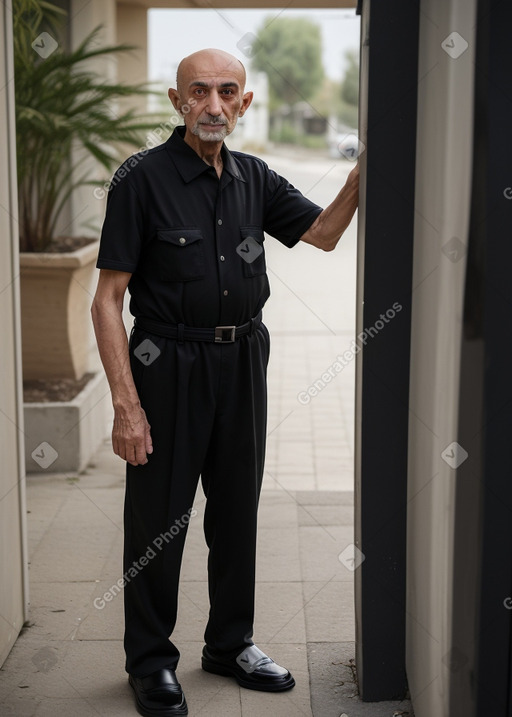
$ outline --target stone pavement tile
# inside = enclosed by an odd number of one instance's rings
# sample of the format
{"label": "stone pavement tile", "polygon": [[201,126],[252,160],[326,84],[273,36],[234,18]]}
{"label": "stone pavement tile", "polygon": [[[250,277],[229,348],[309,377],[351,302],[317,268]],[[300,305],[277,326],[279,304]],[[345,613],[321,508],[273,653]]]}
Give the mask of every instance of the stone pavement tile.
{"label": "stone pavement tile", "polygon": [[14,648],[5,662],[0,673],[0,690],[2,709],[13,704],[23,704],[32,705],[42,699],[53,698],[73,699],[76,693],[67,681],[62,679],[62,668],[66,665],[69,651],[74,644],[70,641],[51,640],[31,633],[29,628],[25,628],[21,633]]}
{"label": "stone pavement tile", "polygon": [[117,530],[113,530],[111,535],[112,541],[108,549],[106,558],[105,558],[99,578],[101,580],[105,580],[110,581],[111,584],[121,578],[123,573],[123,566],[122,557],[124,537],[124,531],[122,527]]}
{"label": "stone pavement tile", "polygon": [[178,603],[178,613],[176,626],[173,635],[173,643],[174,641],[180,650],[181,643],[198,643],[198,649],[200,654],[204,641],[204,632],[208,621],[209,607],[208,586],[205,575],[205,581],[180,581],[180,587]]}
{"label": "stone pavement tile", "polygon": [[[30,571],[30,581],[48,581],[49,573],[54,581],[92,581],[96,579],[109,553],[110,547],[120,527],[105,512],[110,509],[115,511],[115,500],[109,496],[109,500],[103,500],[101,496],[96,496],[95,503],[74,487],[63,486],[63,493],[67,496],[58,513],[54,516],[33,552]],[[105,511],[98,506],[105,505]]]}
{"label": "stone pavement tile", "polygon": [[241,717],[241,706],[240,689],[234,680],[208,673],[201,669],[201,658],[202,644],[193,643],[180,643],[181,657],[177,672],[177,676],[185,693],[190,717]]}
{"label": "stone pavement tile", "polygon": [[299,505],[307,506],[324,505],[347,505],[354,506],[354,494],[352,490],[348,491],[305,491],[297,490],[294,494],[296,500]]}
{"label": "stone pavement tile", "polygon": [[282,582],[276,583],[258,582],[256,588],[254,640],[256,644],[267,643],[305,644],[306,640],[305,623],[301,582]]}
{"label": "stone pavement tile", "polygon": [[274,480],[276,485],[283,490],[287,492],[292,492],[295,490],[314,491],[316,488],[316,479],[315,472],[298,474],[295,472],[289,473],[277,471],[269,472],[269,473]]}
{"label": "stone pavement tile", "polygon": [[299,507],[298,516],[299,526],[308,526],[322,525],[326,526],[335,525],[341,525],[352,526],[354,523],[354,510],[353,506],[327,505],[308,505]]}
{"label": "stone pavement tile", "polygon": [[262,484],[262,493],[268,491],[274,492],[283,491],[283,489],[278,482],[273,472],[271,473],[267,468],[264,472]]}
{"label": "stone pavement tile", "polygon": [[316,485],[316,489],[319,491],[333,492],[334,491],[349,491],[354,489],[354,473],[352,469],[348,470],[339,470],[327,472],[322,472],[321,474],[317,474]]}
{"label": "stone pavement tile", "polygon": [[309,695],[304,698],[297,697],[295,691],[296,687],[289,691],[273,695],[269,701],[269,693],[244,691],[242,695],[242,708],[241,717],[261,717],[261,715],[272,715],[272,717],[312,717]]}
{"label": "stone pavement tile", "polygon": [[315,448],[314,463],[316,472],[320,481],[321,481],[323,475],[331,474],[338,475],[349,473],[353,474],[354,466],[352,457],[343,457],[340,455],[335,455],[327,451],[322,450],[321,446]]}
{"label": "stone pavement tile", "polygon": [[300,528],[300,559],[302,571],[302,581],[327,580],[348,581],[352,579],[351,571],[347,570],[339,560],[339,555],[348,545],[353,543],[353,526],[305,526]]}
{"label": "stone pavement tile", "polygon": [[[294,402],[291,407],[294,409],[285,413],[281,411],[280,415],[282,419],[285,418],[276,429],[272,435],[276,434],[277,437],[284,438],[283,434],[286,430],[286,440],[302,441],[303,439],[311,441],[311,425],[308,407],[301,404],[296,400],[296,394],[294,394]],[[278,390],[282,389],[281,381]]]}
{"label": "stone pavement tile", "polygon": [[311,694],[313,713],[316,717],[339,717],[344,714],[353,717],[391,717],[395,714],[405,717],[414,717],[410,700],[376,702],[372,703],[364,702],[358,697],[358,692],[351,663],[355,656],[355,645],[353,641],[339,643],[309,643],[308,648],[308,659],[312,685]]}
{"label": "stone pavement tile", "polygon": [[303,583],[303,590],[305,609],[307,642],[340,642],[353,641],[355,637],[355,620],[353,582],[339,582],[329,581]]}
{"label": "stone pavement tile", "polygon": [[200,499],[198,493],[194,506],[198,514],[191,518],[188,530],[183,557],[180,581],[204,581],[207,577],[207,563],[208,549],[205,542],[203,528],[204,500]]}
{"label": "stone pavement tile", "polygon": [[353,473],[342,474],[338,475],[333,475],[331,474],[323,476],[317,480],[317,490],[322,491],[333,491],[340,490],[342,491],[351,489],[354,484]]}
{"label": "stone pavement tile", "polygon": [[28,703],[20,693],[20,697],[10,697],[8,701],[2,703],[2,717],[34,717],[36,711],[39,705],[39,701],[32,700]]}
{"label": "stone pavement tile", "polygon": [[74,638],[90,609],[92,596],[97,588],[97,582],[35,582],[30,585],[30,595],[31,605],[29,617],[29,630],[32,637],[36,635],[49,641],[70,640]]}
{"label": "stone pavement tile", "polygon": [[[109,435],[103,442],[87,467],[85,473],[93,475],[96,479],[98,485],[101,486],[105,485],[105,476],[110,475],[121,477],[123,486],[126,470],[126,466],[125,462],[113,453],[111,439]],[[100,468],[100,470],[95,469]]]}
{"label": "stone pavement tile", "polygon": [[39,481],[33,476],[29,476],[26,481],[27,490],[30,490],[30,504],[27,510],[28,520],[30,520],[30,530],[27,535],[29,552],[29,556],[32,555],[33,551],[53,520],[60,510],[66,498],[62,493],[62,477],[52,482],[46,477],[42,481],[38,475]]}
{"label": "stone pavement tile", "polygon": [[279,445],[279,453],[277,463],[277,473],[294,473],[299,476],[313,472],[313,458],[314,448],[311,440],[293,441],[280,440]]}
{"label": "stone pavement tile", "polygon": [[257,555],[256,575],[258,581],[267,582],[290,582],[301,581],[301,572],[299,554],[299,541],[297,530],[288,530],[284,531],[278,528],[260,528],[258,532]]}
{"label": "stone pavement tile", "polygon": [[340,416],[336,422],[319,424],[314,425],[312,429],[312,438],[316,448],[321,450],[327,445],[334,445],[342,456],[353,457],[353,446],[346,432],[347,431],[343,421]]}
{"label": "stone pavement tile", "polygon": [[95,487],[90,475],[78,477],[72,484],[73,490],[66,503],[66,513],[69,517],[76,516],[82,523],[88,520],[85,514],[95,515],[95,522],[100,528],[105,522],[107,528],[114,527],[122,531],[123,519],[124,488],[117,479],[114,485]]}
{"label": "stone pavement tile", "polygon": [[[200,692],[197,687],[194,689],[186,688],[186,696],[190,717],[241,717],[240,692],[236,684],[231,684],[219,686],[216,680],[207,692],[204,688],[204,678],[202,674]],[[205,679],[215,678],[215,675],[208,675]],[[211,696],[205,698],[205,693]]]}
{"label": "stone pavement tile", "polygon": [[[314,440],[315,452],[315,456],[320,456],[327,459],[333,459],[340,462],[352,457],[348,452],[349,445],[341,431],[336,438],[332,438],[328,439],[324,434],[322,441],[318,435],[318,442]],[[352,464],[348,467],[352,468]]]}
{"label": "stone pavement tile", "polygon": [[88,532],[83,529],[74,529],[62,523],[58,524],[54,522],[51,529],[47,531],[34,551],[30,565],[29,576],[32,583],[40,581],[46,582],[50,574],[53,581],[60,582],[79,581],[94,582],[100,575],[113,539],[112,535],[105,535],[104,530],[92,527]]}
{"label": "stone pavement tile", "polygon": [[261,496],[260,503],[258,521],[258,527],[261,528],[267,527],[272,528],[280,527],[285,529],[290,528],[296,528],[297,524],[297,505],[293,494],[289,494],[281,490],[273,491],[268,490]]}
{"label": "stone pavement tile", "polygon": [[86,700],[74,699],[64,700],[66,699],[48,699],[43,701],[39,704],[35,713],[35,717],[54,717],[59,714],[68,715],[73,715],[73,717],[94,717],[98,715],[120,716],[125,714],[124,708],[120,708],[117,704],[114,710],[101,711]]}
{"label": "stone pavement tile", "polygon": [[[256,586],[255,619],[254,637],[255,641],[275,642],[305,642],[304,614],[302,608],[302,591],[300,582],[280,582],[276,583],[259,581]],[[209,605],[207,583],[181,581],[177,624],[172,639],[180,646],[182,642],[198,642],[202,648],[204,631],[208,618]]]}
{"label": "stone pavement tile", "polygon": [[311,421],[309,414],[311,404],[305,405],[299,401],[299,394],[303,395],[302,392],[306,390],[310,384],[309,379],[298,381],[293,388],[286,390],[280,385],[279,389],[280,393],[281,431],[282,429],[281,437],[284,438],[286,432],[286,436],[293,440],[294,424],[288,421],[293,417],[299,416],[306,425]]}
{"label": "stone pavement tile", "polygon": [[64,662],[54,668],[57,674],[53,676],[53,670],[47,674],[57,678],[61,686],[61,694],[54,704],[50,701],[43,703],[41,714],[50,715],[49,707],[58,707],[60,699],[73,700],[73,710],[63,714],[114,717],[132,714],[136,715],[131,689],[128,684],[124,664],[124,654],[121,640],[99,640],[97,641],[75,641],[69,645]]}
{"label": "stone pavement tile", "polygon": [[[311,426],[307,410],[302,410],[304,407],[299,404],[296,398],[296,393],[288,397],[282,390],[281,384],[279,387],[280,397],[279,408],[274,416],[272,421],[268,420],[268,439],[291,440],[311,440]],[[300,418],[300,426],[298,424]]]}
{"label": "stone pavement tile", "polygon": [[76,632],[76,640],[118,640],[122,639],[124,628],[124,614],[123,591],[116,581],[122,576],[113,574],[110,578],[96,583],[90,597],[87,611],[82,619]]}

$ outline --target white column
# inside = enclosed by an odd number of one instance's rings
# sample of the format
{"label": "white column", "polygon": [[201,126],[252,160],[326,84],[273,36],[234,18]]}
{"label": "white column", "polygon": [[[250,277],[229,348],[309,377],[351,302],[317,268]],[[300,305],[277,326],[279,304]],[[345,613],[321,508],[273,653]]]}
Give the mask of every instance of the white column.
{"label": "white column", "polygon": [[3,149],[3,160],[0,165],[0,325],[2,364],[0,375],[0,454],[1,458],[0,477],[0,665],[2,665],[28,616],[28,584],[25,519],[26,515],[23,446],[23,427],[19,299],[19,272],[14,108],[13,62],[12,51],[12,17],[11,0],[5,0],[0,11],[0,35],[2,39],[0,54],[0,145]]}
{"label": "white column", "polygon": [[[68,17],[71,47],[76,48],[92,30],[101,25],[102,28],[99,39],[102,45],[116,45],[116,24],[115,0],[72,0],[69,4]],[[62,218],[61,225],[57,227],[57,232],[75,236],[98,236],[104,214],[104,201],[95,197],[93,186],[83,186],[74,190]],[[90,179],[106,181],[109,177],[109,173],[94,160],[80,152],[76,152],[79,158],[77,174],[82,175],[86,168],[90,169]],[[113,56],[103,58],[96,58],[90,61],[90,68],[114,81],[117,80],[119,59]]]}
{"label": "white column", "polygon": [[[116,25],[116,0],[70,0],[68,14],[71,47],[76,48],[96,27],[101,26],[99,41],[103,46],[118,44]],[[58,227],[58,232],[74,236],[87,236],[99,239],[100,232],[104,217],[106,200],[104,194],[95,194],[93,186],[86,185],[77,188],[72,192],[62,219],[63,226]],[[95,160],[80,150],[74,150],[77,161],[77,174],[82,175],[85,169],[89,169],[89,178],[103,182],[108,181],[112,173],[108,171]],[[124,57],[111,55],[104,58],[95,58],[89,62],[91,69],[115,82],[119,75],[119,69]],[[88,334],[87,340],[89,345],[89,371],[101,370],[100,363],[91,321],[85,329]],[[90,285],[84,288],[89,294],[90,302],[94,293],[97,281],[97,271]]]}
{"label": "white column", "polygon": [[476,9],[476,0],[422,0],[420,28],[416,192],[411,350],[408,487],[407,642],[407,673],[416,717],[449,717],[449,691],[452,674],[451,631],[454,606],[452,590],[456,463],[464,456],[456,446],[449,447],[457,436],[460,349],[470,207],[473,140],[473,97]]}
{"label": "white column", "polygon": [[[134,84],[148,82],[147,8],[130,4],[118,3],[116,9],[116,42],[120,44],[127,44],[138,48],[128,54],[124,54],[122,60],[118,66],[118,81]],[[147,110],[147,97],[141,96],[129,99],[129,106],[134,108],[143,115]]]}

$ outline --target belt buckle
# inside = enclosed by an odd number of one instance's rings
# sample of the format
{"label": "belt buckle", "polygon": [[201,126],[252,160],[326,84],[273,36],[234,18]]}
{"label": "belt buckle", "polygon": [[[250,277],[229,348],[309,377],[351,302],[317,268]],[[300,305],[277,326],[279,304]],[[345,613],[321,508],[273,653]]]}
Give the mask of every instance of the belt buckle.
{"label": "belt buckle", "polygon": [[215,336],[214,340],[218,343],[229,343],[235,341],[235,336],[236,326],[216,326],[215,329]]}

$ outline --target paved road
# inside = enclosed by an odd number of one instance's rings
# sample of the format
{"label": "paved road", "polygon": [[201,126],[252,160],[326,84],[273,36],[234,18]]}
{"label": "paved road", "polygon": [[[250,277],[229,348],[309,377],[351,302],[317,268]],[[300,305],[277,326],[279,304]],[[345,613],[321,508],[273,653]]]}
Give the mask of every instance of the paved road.
{"label": "paved road", "polygon": [[[356,255],[356,220],[354,220],[334,252],[326,253],[301,243],[291,251],[270,237],[266,243],[267,264],[272,293],[264,312],[264,319],[271,332],[273,347],[269,369],[269,433],[265,487],[292,490],[353,490],[353,429],[355,365],[353,360],[327,383],[321,379],[336,360],[337,356],[350,348],[355,325]],[[330,159],[310,153],[290,151],[287,156],[281,153],[262,157],[274,169],[284,176],[315,202],[324,207],[336,196],[353,165],[347,161]],[[313,397],[306,392],[316,384],[317,395]]]}

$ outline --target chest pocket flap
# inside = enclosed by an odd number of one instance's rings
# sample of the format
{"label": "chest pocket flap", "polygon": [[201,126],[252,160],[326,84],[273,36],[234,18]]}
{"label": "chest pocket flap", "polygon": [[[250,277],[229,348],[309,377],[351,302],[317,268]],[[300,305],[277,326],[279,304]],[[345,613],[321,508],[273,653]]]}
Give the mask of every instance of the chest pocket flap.
{"label": "chest pocket flap", "polygon": [[266,265],[264,249],[264,233],[262,229],[258,227],[249,227],[240,227],[241,242],[237,248],[237,252],[243,260],[243,269],[245,277],[253,277],[262,275],[266,273]]}
{"label": "chest pocket flap", "polygon": [[201,229],[183,227],[175,229],[163,229],[157,231],[157,239],[155,243],[155,256],[158,274],[161,280],[170,282],[189,281],[205,277],[205,264],[203,240]]}

